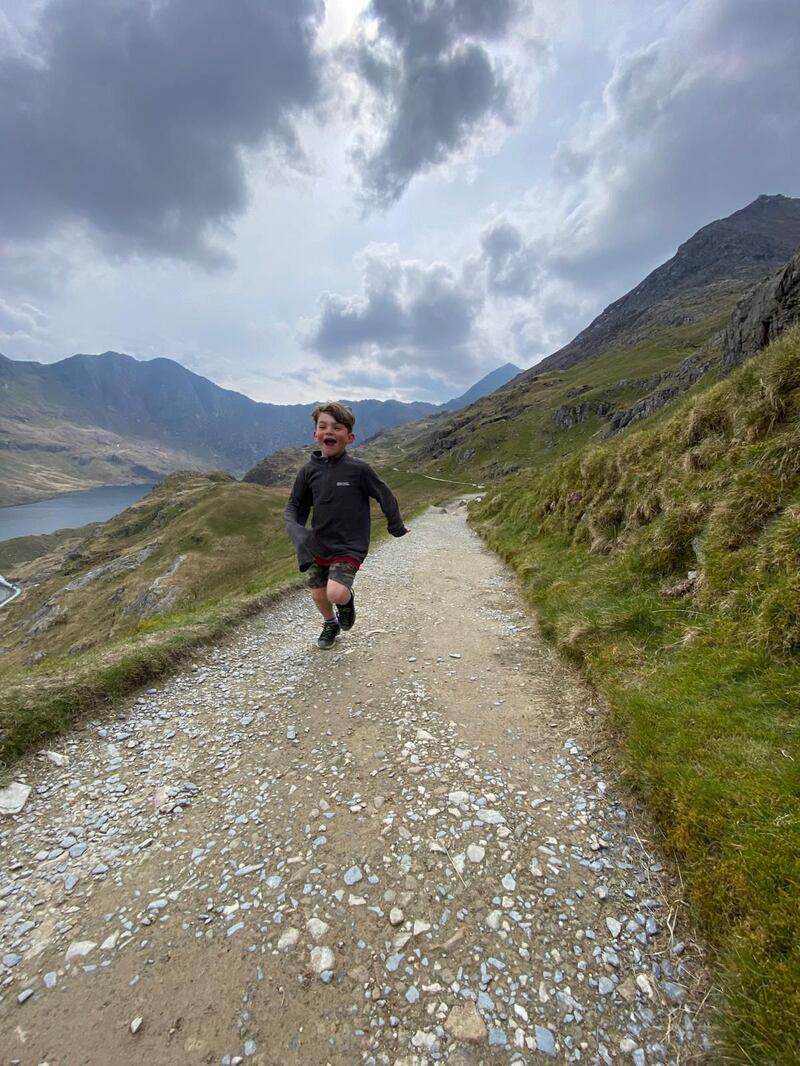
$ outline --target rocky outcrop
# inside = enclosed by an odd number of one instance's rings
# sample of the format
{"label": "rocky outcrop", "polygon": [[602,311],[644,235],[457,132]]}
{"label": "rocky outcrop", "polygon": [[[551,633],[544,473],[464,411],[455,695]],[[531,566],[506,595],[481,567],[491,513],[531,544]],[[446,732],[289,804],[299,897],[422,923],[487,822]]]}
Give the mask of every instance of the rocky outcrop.
{"label": "rocky outcrop", "polygon": [[611,404],[605,401],[584,401],[574,406],[562,405],[553,414],[554,423],[558,429],[566,430],[584,422],[592,415],[596,415],[602,418],[607,416],[613,409]]}
{"label": "rocky outcrop", "polygon": [[723,335],[722,344],[722,373],[730,373],[734,368],[754,355],[762,348],[773,341],[800,319],[800,252],[781,269],[767,279],[745,298],[740,301]]}
{"label": "rocky outcrop", "polygon": [[102,578],[130,572],[140,566],[158,547],[158,543],[152,543],[131,554],[120,556],[87,572],[66,585],[62,591],[67,592],[72,592],[81,590],[91,583]]}
{"label": "rocky outcrop", "polygon": [[151,584],[139,594],[125,610],[125,614],[134,615],[141,620],[171,609],[175,605],[180,590],[177,586],[169,584],[170,579],[174,577],[187,558],[185,553],[178,556],[164,573],[155,578]]}
{"label": "rocky outcrop", "polygon": [[309,453],[308,449],[295,448],[279,450],[265,457],[242,476],[242,481],[269,487],[280,485],[291,485],[298,470],[307,461]]}
{"label": "rocky outcrop", "polygon": [[[710,346],[697,353],[693,353],[672,370],[661,372],[649,380],[632,383],[645,387],[649,386],[652,390],[628,408],[615,412],[611,419],[607,435],[612,435],[633,423],[649,416],[688,390],[700,378],[705,374],[716,361],[714,348]],[[621,386],[629,383],[620,381]]]}

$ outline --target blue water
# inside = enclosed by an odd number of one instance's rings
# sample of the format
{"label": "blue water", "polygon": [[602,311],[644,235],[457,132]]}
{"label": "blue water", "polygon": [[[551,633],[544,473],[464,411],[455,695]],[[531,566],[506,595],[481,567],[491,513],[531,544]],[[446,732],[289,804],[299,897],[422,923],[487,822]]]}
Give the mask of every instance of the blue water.
{"label": "blue water", "polygon": [[50,533],[57,530],[80,527],[89,523],[107,520],[130,506],[144,496],[153,487],[153,483],[103,487],[63,494],[33,503],[0,507],[0,541],[23,536]]}

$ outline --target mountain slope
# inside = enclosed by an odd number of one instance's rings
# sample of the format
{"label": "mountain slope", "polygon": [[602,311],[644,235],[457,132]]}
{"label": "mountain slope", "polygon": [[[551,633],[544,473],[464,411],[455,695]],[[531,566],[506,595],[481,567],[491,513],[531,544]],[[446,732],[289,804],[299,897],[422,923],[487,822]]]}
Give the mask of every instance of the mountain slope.
{"label": "mountain slope", "polygon": [[647,336],[654,326],[680,326],[706,318],[720,309],[730,309],[732,296],[745,290],[771,270],[785,262],[800,246],[800,200],[778,195],[759,197],[741,210],[705,226],[680,246],[673,257],[653,271],[637,286],[607,308],[568,344],[525,373],[528,378],[540,373],[565,368],[598,355],[612,346],[630,345]]}
{"label": "mountain slope", "polygon": [[661,406],[701,381],[708,382],[721,365],[719,338],[738,302],[769,271],[782,266],[787,258],[800,247],[800,199],[761,197],[736,214],[705,227],[682,245],[675,256],[602,313],[576,339],[493,394],[458,412],[434,417],[379,435],[366,449],[374,461],[399,463],[440,476],[479,481],[509,474],[519,467],[570,451]]}

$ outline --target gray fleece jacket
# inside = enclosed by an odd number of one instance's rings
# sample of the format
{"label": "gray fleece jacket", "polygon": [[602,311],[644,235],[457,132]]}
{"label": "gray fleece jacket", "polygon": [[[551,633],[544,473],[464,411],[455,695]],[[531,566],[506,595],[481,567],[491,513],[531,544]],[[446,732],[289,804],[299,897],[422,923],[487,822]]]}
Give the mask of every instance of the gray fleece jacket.
{"label": "gray fleece jacket", "polygon": [[[346,451],[336,458],[324,458],[320,451],[315,451],[308,462],[298,472],[284,514],[287,531],[295,545],[300,571],[308,570],[316,558],[348,556],[361,563],[368,553],[371,527],[370,498],[377,500],[386,518],[389,533],[398,538],[407,532],[394,494],[368,463],[350,456]],[[305,526],[313,509],[311,528]]]}

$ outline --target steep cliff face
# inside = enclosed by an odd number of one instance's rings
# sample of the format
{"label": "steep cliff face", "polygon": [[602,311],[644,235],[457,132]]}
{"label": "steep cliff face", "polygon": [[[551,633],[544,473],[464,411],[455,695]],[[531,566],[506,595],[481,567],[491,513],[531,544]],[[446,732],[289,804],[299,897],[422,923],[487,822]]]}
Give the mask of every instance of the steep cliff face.
{"label": "steep cliff face", "polygon": [[800,252],[780,270],[767,279],[751,293],[740,301],[723,335],[722,342],[722,369],[726,374],[779,336],[800,319]]}

